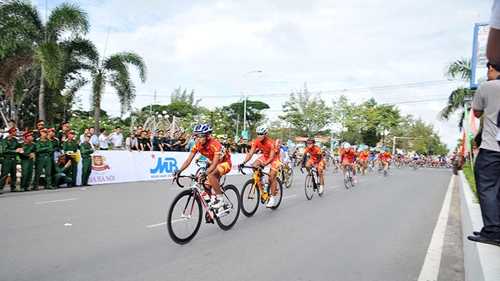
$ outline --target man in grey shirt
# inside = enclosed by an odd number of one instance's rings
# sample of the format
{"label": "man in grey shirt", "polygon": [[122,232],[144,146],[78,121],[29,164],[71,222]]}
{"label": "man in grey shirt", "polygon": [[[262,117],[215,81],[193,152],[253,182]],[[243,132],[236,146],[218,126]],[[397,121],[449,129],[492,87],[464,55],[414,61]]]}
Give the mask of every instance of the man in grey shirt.
{"label": "man in grey shirt", "polygon": [[496,139],[499,129],[497,122],[500,109],[500,64],[494,66],[488,62],[487,66],[488,70],[488,81],[481,83],[475,94],[473,107],[475,117],[479,118],[484,115],[483,129],[481,135],[482,139],[479,152],[477,156],[474,168],[475,181],[483,220],[483,228],[479,231],[474,232],[474,236],[468,236],[468,240],[496,245],[500,245],[500,147]]}
{"label": "man in grey shirt", "polygon": [[124,140],[123,135],[121,132],[121,127],[119,126],[117,126],[115,130],[109,137],[109,141],[112,147],[112,150],[123,150],[123,142]]}
{"label": "man in grey shirt", "polygon": [[130,151],[130,152],[134,150],[136,151],[139,150],[138,140],[135,135],[135,132],[133,131],[131,132],[130,133],[128,138],[127,136],[126,143],[126,149]]}

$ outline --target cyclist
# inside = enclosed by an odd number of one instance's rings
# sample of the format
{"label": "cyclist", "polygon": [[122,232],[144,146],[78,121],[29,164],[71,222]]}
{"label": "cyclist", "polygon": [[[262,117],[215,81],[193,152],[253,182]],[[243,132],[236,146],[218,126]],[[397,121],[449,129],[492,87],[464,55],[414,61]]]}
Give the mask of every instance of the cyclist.
{"label": "cyclist", "polygon": [[370,155],[370,151],[369,151],[367,146],[365,146],[365,147],[359,154],[360,161],[363,169],[364,171],[364,173],[366,173],[368,168],[368,163]]}
{"label": "cyclist", "polygon": [[276,179],[278,170],[280,165],[279,156],[276,152],[276,142],[270,138],[267,137],[268,129],[266,126],[260,126],[256,128],[257,137],[252,143],[251,148],[243,162],[237,166],[241,168],[249,161],[254,154],[257,148],[264,154],[260,156],[252,165],[253,167],[263,169],[270,164],[269,185],[271,189],[271,196],[266,207],[270,208],[274,206],[274,198],[276,191],[276,186],[277,184]]}
{"label": "cyclist", "polygon": [[390,151],[389,148],[385,148],[385,151],[379,154],[380,160],[382,163],[382,165],[387,164],[387,169],[389,169],[389,167],[391,159],[392,156]]}
{"label": "cyclist", "polygon": [[[230,154],[230,152],[226,149],[215,139],[211,138],[212,128],[209,124],[197,124],[192,132],[196,135],[196,143],[193,147],[188,157],[179,170],[173,174],[175,180],[177,179],[181,172],[185,170],[190,164],[193,159],[198,152],[210,160],[212,164],[208,167],[204,173],[200,175],[202,179],[207,177],[209,182],[205,181],[205,187],[212,186],[216,194],[215,200],[211,208],[217,209],[223,206],[224,203],[220,186],[218,179],[221,176],[230,172],[232,165]],[[210,193],[209,189],[206,193]]]}
{"label": "cyclist", "polygon": [[[316,165],[320,181],[318,193],[321,194],[323,193],[324,178],[323,173],[324,167],[324,163],[322,160],[322,152],[319,146],[315,145],[315,140],[313,137],[309,137],[306,141],[306,147],[303,152],[304,156],[299,166],[300,169],[305,164],[306,168],[308,166]],[[306,161],[307,158],[306,155],[310,155],[312,157]],[[307,170],[309,171],[309,167]]]}
{"label": "cyclist", "polygon": [[345,142],[340,150],[341,163],[341,167],[344,174],[345,179],[346,178],[345,169],[345,165],[350,165],[352,169],[353,173],[353,179],[355,184],[357,182],[356,177],[356,169],[355,165],[356,155],[356,151],[351,146],[348,142]]}
{"label": "cyclist", "polygon": [[413,157],[412,158],[414,167],[417,168],[418,168],[420,158],[417,153],[414,153]]}
{"label": "cyclist", "polygon": [[290,163],[290,159],[288,151],[288,148],[284,145],[283,144],[281,139],[277,139],[276,142],[276,152],[280,160],[281,164],[282,164],[287,168],[289,169],[290,168],[289,163]]}

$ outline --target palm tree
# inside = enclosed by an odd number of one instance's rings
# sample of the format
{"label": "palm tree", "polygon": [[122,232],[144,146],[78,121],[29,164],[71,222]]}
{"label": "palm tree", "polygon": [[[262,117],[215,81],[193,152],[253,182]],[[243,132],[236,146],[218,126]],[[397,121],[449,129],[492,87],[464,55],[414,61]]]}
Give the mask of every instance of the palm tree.
{"label": "palm tree", "polygon": [[[54,9],[49,16],[46,23],[44,24],[41,16],[36,7],[26,0],[9,0],[0,4],[1,31],[0,29],[0,46],[6,46],[11,49],[14,49],[19,41],[25,40],[33,42],[32,56],[40,63],[41,68],[39,94],[39,119],[46,120],[46,108],[45,97],[46,91],[45,84],[50,88],[55,88],[60,82],[63,75],[63,53],[60,44],[65,38],[63,37],[69,34],[72,39],[88,33],[89,27],[88,15],[77,5],[66,3],[61,4]],[[0,57],[4,54],[0,51]],[[11,42],[12,38],[16,41]]]}
{"label": "palm tree", "polygon": [[[475,91],[468,88],[463,87],[459,87],[450,94],[446,107],[442,109],[438,116],[440,119],[448,120],[451,115],[458,110],[461,110],[461,117],[459,121],[459,129],[461,130],[463,124],[464,112],[464,106],[469,106],[469,103],[472,99],[474,97]],[[471,77],[471,60],[463,58],[456,61],[449,63],[445,69],[445,75],[451,79],[459,79],[465,82],[469,82]]]}
{"label": "palm tree", "polygon": [[91,102],[94,108],[95,128],[97,133],[99,130],[100,108],[103,94],[107,83],[116,90],[121,107],[121,114],[131,109],[131,105],[135,98],[135,87],[131,78],[128,66],[130,64],[136,67],[139,71],[139,76],[143,84],[146,81],[147,69],[142,57],[134,52],[121,52],[104,58],[102,62],[99,59],[93,60],[90,69],[92,80],[92,91]]}

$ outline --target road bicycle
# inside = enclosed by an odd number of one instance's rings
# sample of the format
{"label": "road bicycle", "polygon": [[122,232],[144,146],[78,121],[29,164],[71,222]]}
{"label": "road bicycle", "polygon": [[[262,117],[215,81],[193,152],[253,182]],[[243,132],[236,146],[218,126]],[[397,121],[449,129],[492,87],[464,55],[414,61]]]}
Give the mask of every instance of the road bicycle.
{"label": "road bicycle", "polygon": [[[196,165],[201,168],[198,168],[195,174],[197,176],[201,173],[203,173],[210,167],[211,163],[211,161],[207,159],[205,160],[201,160],[199,159],[195,161]],[[225,184],[226,180],[226,176],[225,174],[220,177],[219,178],[219,182],[222,187]]]}
{"label": "road bicycle", "polygon": [[[214,220],[222,230],[228,230],[232,228],[238,220],[240,209],[240,195],[238,190],[234,185],[230,185],[221,186],[222,194],[224,201],[224,206],[217,209],[212,208],[215,196],[210,196],[204,192],[211,191],[204,187],[204,179],[199,180],[200,177],[193,175],[185,176],[179,175],[179,178],[188,178],[192,180],[189,189],[181,191],[173,200],[168,212],[167,221],[168,232],[172,240],[179,244],[185,244],[191,241],[195,236],[199,230],[204,212],[205,222],[214,224]],[[177,178],[176,182],[179,187],[184,188]]]}
{"label": "road bicycle", "polygon": [[381,161],[380,165],[379,163],[379,168],[378,172],[379,174],[383,172],[384,177],[388,175],[388,162],[384,161]]}
{"label": "road bicycle", "polygon": [[334,160],[333,167],[333,171],[334,173],[338,173],[340,168],[339,165],[339,164],[338,160]]}
{"label": "road bicycle", "polygon": [[[308,200],[312,199],[314,195],[314,192],[317,192],[320,197],[324,194],[319,192],[319,185],[320,181],[318,172],[316,167],[314,166],[307,166],[304,168],[308,169],[308,174],[306,175],[305,182],[305,195]],[[304,173],[301,167],[300,172]]]}
{"label": "road bicycle", "polygon": [[290,188],[292,184],[293,180],[293,171],[291,168],[284,164],[280,162],[280,168],[279,168],[277,176],[285,186],[286,188]]}
{"label": "road bicycle", "polygon": [[347,190],[350,187],[354,187],[354,174],[352,169],[351,164],[345,164],[344,180],[344,184]]}
{"label": "road bicycle", "polygon": [[[241,192],[241,200],[240,204],[241,208],[241,212],[247,217],[253,216],[257,210],[259,205],[259,201],[263,204],[269,201],[271,188],[268,184],[269,173],[264,172],[258,167],[248,166],[239,167],[239,172],[245,175],[247,174],[242,169],[247,168],[253,169],[253,178],[247,181],[244,185]],[[270,207],[270,209],[275,210],[278,208],[282,200],[283,192],[282,181],[278,178],[276,178],[276,186],[275,203],[273,207]]]}

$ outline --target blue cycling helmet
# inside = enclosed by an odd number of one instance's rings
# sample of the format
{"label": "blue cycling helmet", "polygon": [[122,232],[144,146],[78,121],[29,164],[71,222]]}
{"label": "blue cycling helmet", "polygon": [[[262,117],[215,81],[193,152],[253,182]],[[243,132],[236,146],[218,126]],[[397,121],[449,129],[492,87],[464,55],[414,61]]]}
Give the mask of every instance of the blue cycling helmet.
{"label": "blue cycling helmet", "polygon": [[199,133],[208,134],[212,134],[212,129],[211,125],[207,124],[201,124],[201,127]]}
{"label": "blue cycling helmet", "polygon": [[194,127],[193,132],[194,133],[200,133],[201,131],[201,127],[202,129],[203,124],[198,124]]}

